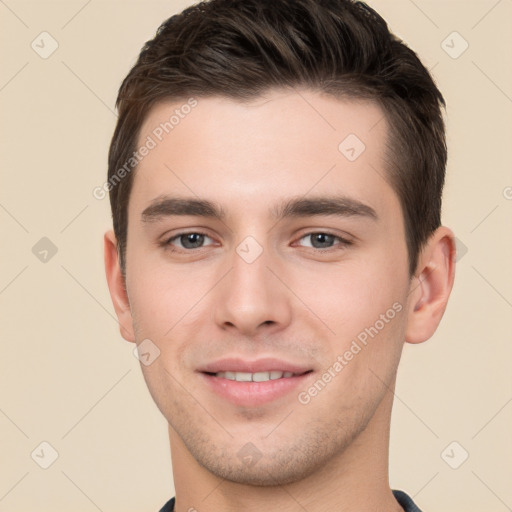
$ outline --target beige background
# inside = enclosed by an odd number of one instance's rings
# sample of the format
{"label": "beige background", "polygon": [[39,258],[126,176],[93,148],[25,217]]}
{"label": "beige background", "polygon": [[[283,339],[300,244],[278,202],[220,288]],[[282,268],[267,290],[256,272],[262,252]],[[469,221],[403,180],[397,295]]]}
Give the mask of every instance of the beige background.
{"label": "beige background", "polygon": [[[107,149],[115,123],[114,103],[117,89],[145,41],[152,37],[159,23],[191,2],[187,1],[39,1],[1,0],[0,5],[2,59],[0,89],[2,155],[0,201],[0,219],[2,227],[0,394],[0,510],[7,512],[70,510],[77,511],[156,511],[173,493],[166,423],[149,396],[131,345],[120,337],[105,282],[102,255],[102,235],[110,223],[108,199],[96,200],[91,191],[105,181]],[[512,387],[510,363],[512,359],[512,241],[510,223],[512,212],[512,66],[512,0],[445,1],[375,0],[371,3],[388,21],[393,30],[417,51],[435,76],[447,100],[450,156],[444,208],[444,223],[454,229],[462,247],[453,295],[442,325],[427,344],[405,347],[396,394],[391,445],[391,486],[408,492],[425,512],[500,512],[512,509]],[[31,250],[42,237],[49,238],[59,251],[42,263]],[[47,31],[60,45],[46,60],[30,47],[33,40],[39,52],[50,50],[51,41],[42,32]],[[38,465],[50,461],[51,449],[39,443],[48,442],[59,454],[48,470]],[[461,461],[466,450],[470,457],[457,469],[450,468]],[[470,47],[456,59],[465,41]],[[444,451],[454,440],[460,444]]]}

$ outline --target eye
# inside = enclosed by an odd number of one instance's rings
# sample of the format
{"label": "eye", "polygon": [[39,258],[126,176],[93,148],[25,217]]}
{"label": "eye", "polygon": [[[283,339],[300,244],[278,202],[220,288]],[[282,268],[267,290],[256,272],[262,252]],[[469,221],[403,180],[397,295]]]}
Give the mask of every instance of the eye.
{"label": "eye", "polygon": [[337,240],[340,246],[346,246],[351,244],[351,242],[338,236],[329,233],[321,232],[317,232],[313,233],[310,233],[300,238],[299,242],[303,240],[310,242],[302,245],[316,249],[331,249]]}
{"label": "eye", "polygon": [[206,240],[213,241],[210,237],[205,234],[197,232],[189,232],[185,233],[181,233],[174,236],[164,242],[164,245],[171,246],[186,250],[197,249],[203,247]]}

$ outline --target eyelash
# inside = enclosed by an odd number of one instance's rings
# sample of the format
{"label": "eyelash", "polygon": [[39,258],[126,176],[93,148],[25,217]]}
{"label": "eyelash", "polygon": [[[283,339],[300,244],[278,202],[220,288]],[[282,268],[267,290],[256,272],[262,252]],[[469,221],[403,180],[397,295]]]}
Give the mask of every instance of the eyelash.
{"label": "eyelash", "polygon": [[[170,238],[164,240],[160,245],[168,249],[170,247],[172,252],[181,251],[190,253],[196,250],[204,248],[205,247],[193,248],[176,248],[172,246],[172,242],[188,235],[198,235],[213,239],[205,233],[198,231],[186,231],[174,235]],[[299,240],[316,235],[326,235],[332,237],[339,242],[338,245],[342,247],[352,246],[353,242],[338,235],[336,235],[327,231],[313,231],[305,234],[298,239]],[[337,247],[320,248],[310,247],[311,249],[325,253],[333,251],[340,250],[340,247],[336,248]]]}

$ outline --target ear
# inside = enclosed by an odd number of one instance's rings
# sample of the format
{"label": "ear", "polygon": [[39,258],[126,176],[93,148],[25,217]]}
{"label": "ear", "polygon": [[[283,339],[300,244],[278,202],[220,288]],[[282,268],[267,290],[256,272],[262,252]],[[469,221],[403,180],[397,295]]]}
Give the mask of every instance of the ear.
{"label": "ear", "polygon": [[417,268],[414,276],[411,280],[408,304],[408,322],[404,341],[411,343],[420,343],[430,338],[436,330],[444,313],[453,285],[455,274],[455,262],[456,256],[455,239],[452,231],[445,227],[439,227],[431,236],[419,255]]}
{"label": "ear", "polygon": [[131,342],[135,342],[133,323],[128,297],[125,285],[125,280],[121,272],[117,247],[117,241],[113,231],[111,230],[104,234],[104,257],[106,276],[111,298],[119,323],[121,336],[126,340]]}

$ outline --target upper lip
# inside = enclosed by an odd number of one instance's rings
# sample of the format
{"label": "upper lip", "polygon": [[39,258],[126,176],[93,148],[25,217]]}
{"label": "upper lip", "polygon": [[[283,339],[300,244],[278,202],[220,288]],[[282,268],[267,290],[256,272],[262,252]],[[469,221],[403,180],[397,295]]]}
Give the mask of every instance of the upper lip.
{"label": "upper lip", "polygon": [[198,371],[205,373],[232,372],[259,373],[257,372],[276,371],[291,372],[295,374],[302,374],[313,369],[305,366],[288,362],[280,359],[272,358],[265,358],[254,360],[246,360],[239,358],[224,358],[204,365]]}

